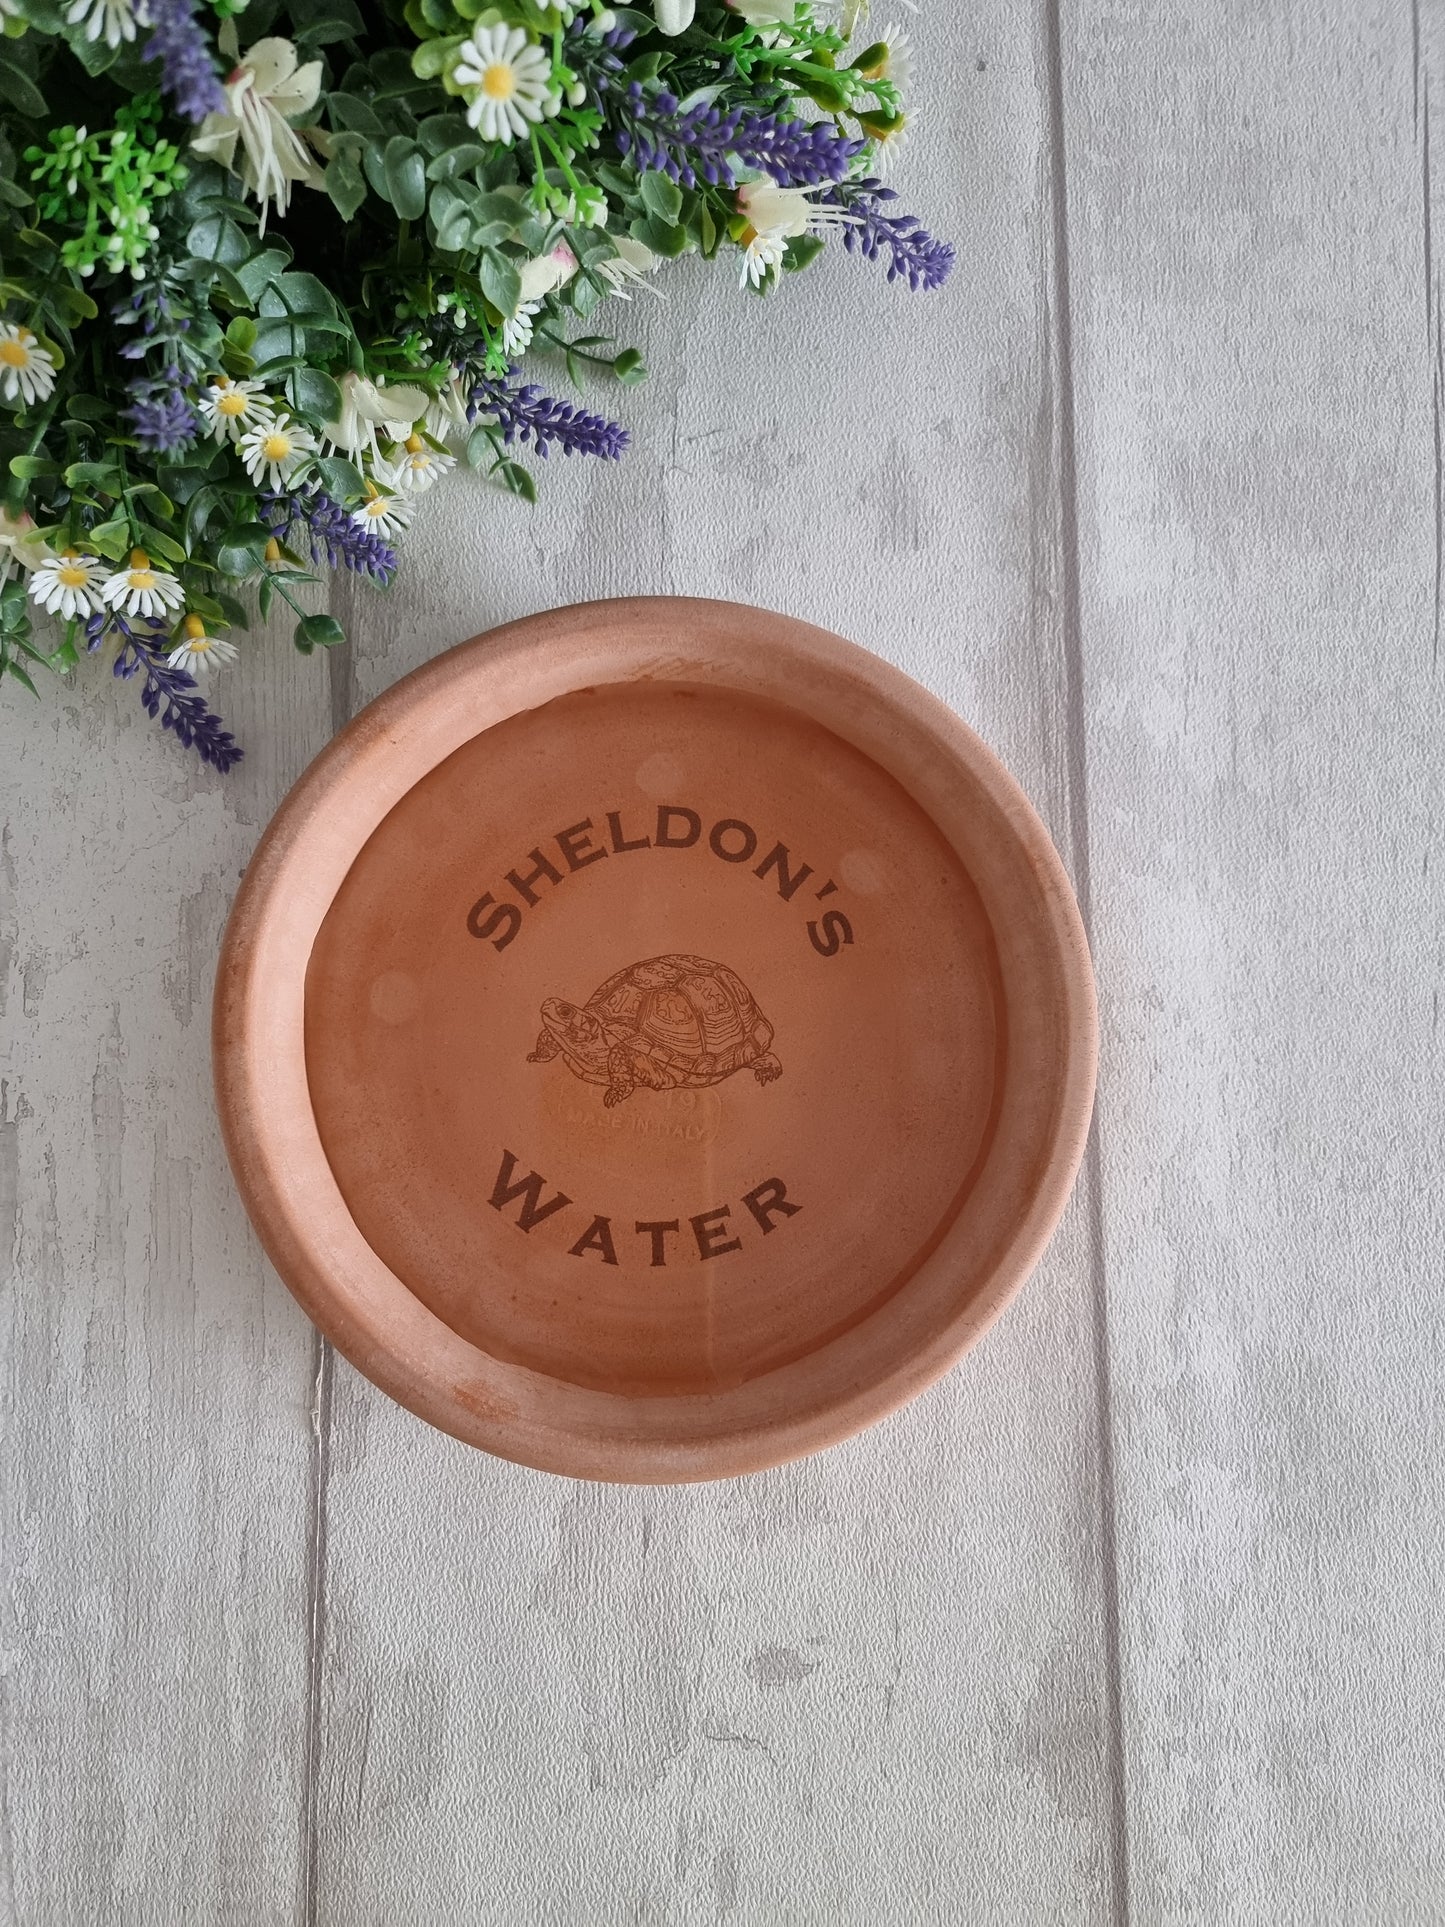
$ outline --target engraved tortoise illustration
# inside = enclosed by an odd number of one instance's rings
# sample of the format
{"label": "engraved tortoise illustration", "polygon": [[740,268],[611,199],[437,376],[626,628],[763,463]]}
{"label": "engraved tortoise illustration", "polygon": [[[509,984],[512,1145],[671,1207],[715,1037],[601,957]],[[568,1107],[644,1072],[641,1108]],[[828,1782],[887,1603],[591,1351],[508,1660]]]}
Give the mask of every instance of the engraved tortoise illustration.
{"label": "engraved tortoise illustration", "polygon": [[702,957],[674,953],[637,962],[609,977],[582,1008],[556,997],[547,997],[540,1008],[544,1026],[527,1061],[540,1063],[560,1055],[577,1078],[606,1087],[604,1102],[609,1108],[626,1099],[638,1085],[656,1090],[713,1085],[746,1068],[764,1085],[781,1075],[783,1066],[771,1051],[773,1029],[739,975],[723,965]]}

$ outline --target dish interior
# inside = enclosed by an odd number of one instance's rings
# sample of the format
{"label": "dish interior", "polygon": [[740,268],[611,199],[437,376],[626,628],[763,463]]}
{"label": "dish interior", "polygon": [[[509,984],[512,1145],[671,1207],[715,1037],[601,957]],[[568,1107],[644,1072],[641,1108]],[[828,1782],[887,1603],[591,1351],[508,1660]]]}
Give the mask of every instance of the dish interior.
{"label": "dish interior", "polygon": [[460,748],[401,799],[361,850],[319,929],[306,976],[306,1067],[318,1133],[349,1212],[370,1246],[409,1291],[476,1348],[551,1378],[624,1396],[697,1395],[736,1386],[819,1350],[899,1292],[960,1215],[985,1164],[1004,1084],[1006,1023],[994,935],[971,877],[928,815],[874,762],[801,713],[739,693],[652,681],[582,690],[497,725]]}

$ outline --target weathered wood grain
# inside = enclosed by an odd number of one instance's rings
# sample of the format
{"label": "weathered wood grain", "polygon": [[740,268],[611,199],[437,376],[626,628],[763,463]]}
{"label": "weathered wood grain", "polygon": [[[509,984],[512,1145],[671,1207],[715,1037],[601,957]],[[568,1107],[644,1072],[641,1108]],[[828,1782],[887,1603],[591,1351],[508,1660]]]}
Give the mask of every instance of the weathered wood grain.
{"label": "weathered wood grain", "polygon": [[[965,1370],[878,1433],[812,1463],[732,1486],[656,1493],[574,1486],[494,1463],[429,1432],[338,1365],[327,1484],[315,1918],[329,1922],[851,1922],[1107,1920],[1112,1910],[1108,1647],[1102,1616],[1092,1289],[1085,1192],[1034,1286]],[[637,328],[657,374],[644,392],[604,394],[637,428],[636,448],[615,472],[553,463],[537,514],[473,489],[448,496],[416,521],[405,582],[387,604],[355,602],[360,640],[343,695],[364,700],[443,645],[532,608],[601,594],[670,591],[752,600],[834,626],[898,661],[957,705],[1008,757],[1071,852],[1063,623],[1047,41],[1031,8],[933,9],[917,21],[928,108],[906,178],[919,207],[960,242],[963,269],[947,295],[917,298],[843,256],[762,306],[702,270],[670,273],[665,309],[640,298],[611,322]]]}
{"label": "weathered wood grain", "polygon": [[241,869],[279,795],[327,735],[326,683],[279,635],[247,644],[267,665],[223,684],[227,717],[248,745],[248,759],[226,780],[204,771],[141,713],[135,688],[86,663],[75,689],[44,688],[41,705],[12,690],[0,705],[5,824],[0,861],[0,1243],[4,1256],[3,1496],[3,1798],[0,1802],[0,1918],[30,1926],[291,1922],[301,1894],[312,1333],[260,1255],[225,1168],[209,1090],[209,1002],[220,929]]}
{"label": "weathered wood grain", "polygon": [[1099,1117],[1116,1438],[1131,1912],[1141,1922],[1428,1922],[1445,1918],[1439,1715],[1445,1681],[1439,1551],[1442,1402],[1441,774],[1445,764],[1439,645],[1440,288],[1427,213],[1430,126],[1438,143],[1445,86],[1423,66],[1440,10],[1399,5],[1153,6],[1132,0],[1086,0],[1067,10],[1064,55],[1092,898],[1105,1042]]}

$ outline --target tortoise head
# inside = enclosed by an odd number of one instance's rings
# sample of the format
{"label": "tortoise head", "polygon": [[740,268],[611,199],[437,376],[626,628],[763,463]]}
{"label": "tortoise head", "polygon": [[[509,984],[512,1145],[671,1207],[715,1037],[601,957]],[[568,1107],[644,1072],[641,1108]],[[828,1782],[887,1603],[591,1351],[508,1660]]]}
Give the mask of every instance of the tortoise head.
{"label": "tortoise head", "polygon": [[606,1081],[610,1045],[603,1026],[592,1012],[555,997],[547,997],[540,1006],[543,1025],[571,1066],[581,1074]]}

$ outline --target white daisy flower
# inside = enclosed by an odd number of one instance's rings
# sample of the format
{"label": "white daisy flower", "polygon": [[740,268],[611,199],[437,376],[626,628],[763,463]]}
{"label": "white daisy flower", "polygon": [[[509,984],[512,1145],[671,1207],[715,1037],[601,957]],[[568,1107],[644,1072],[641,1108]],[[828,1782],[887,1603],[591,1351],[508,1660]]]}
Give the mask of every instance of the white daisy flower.
{"label": "white daisy flower", "polygon": [[666,35],[679,35],[691,25],[695,12],[695,0],[654,0],[654,12],[659,30]]}
{"label": "white daisy flower", "polygon": [[782,269],[787,242],[808,232],[846,226],[856,218],[840,208],[817,205],[810,197],[817,189],[778,186],[769,179],[745,183],[737,192],[737,205],[749,224],[739,242],[744,251],[741,285],[760,285],[770,270]]}
{"label": "white daisy flower", "polygon": [[272,419],[276,403],[265,393],[264,383],[257,380],[235,380],[217,375],[200,396],[197,405],[215,440],[237,442],[250,430]]}
{"label": "white daisy flower", "polygon": [[522,301],[513,315],[504,319],[502,334],[503,351],[510,356],[521,355],[530,345],[533,338],[535,317],[541,312],[542,304],[540,300]]}
{"label": "white daisy flower", "polygon": [[911,37],[907,30],[891,22],[884,30],[880,38],[887,48],[887,53],[881,65],[870,72],[869,78],[887,78],[902,92],[906,88],[911,77],[913,52]]}
{"label": "white daisy flower", "polygon": [[56,373],[54,358],[27,326],[0,321],[0,398],[10,403],[20,402],[27,405],[47,399],[54,388]]}
{"label": "white daisy flower", "polygon": [[390,480],[398,488],[412,494],[424,492],[455,466],[455,457],[433,450],[418,435],[412,434],[395,453],[387,467]]}
{"label": "white daisy flower", "polygon": [[90,616],[103,608],[102,589],[109,572],[108,566],[94,556],[67,549],[59,555],[47,558],[31,575],[28,587],[29,596],[49,613],[67,619]]}
{"label": "white daisy flower", "polygon": [[138,26],[148,24],[145,7],[132,6],[132,0],[73,0],[65,14],[67,24],[75,26],[85,23],[85,40],[93,43],[102,37],[112,50],[135,40]]}
{"label": "white daisy flower", "polygon": [[168,653],[167,660],[171,667],[184,670],[198,681],[205,678],[212,670],[235,661],[239,654],[237,646],[226,638],[209,636],[200,617],[190,614],[184,620],[182,641]]}
{"label": "white daisy flower", "polygon": [[102,585],[102,600],[107,607],[121,609],[124,614],[157,620],[163,619],[168,610],[181,607],[184,602],[184,591],[174,574],[153,567],[144,550],[133,549],[127,567],[110,575]]}
{"label": "white daisy flower", "polygon": [[316,452],[316,443],[308,431],[283,412],[270,421],[260,422],[239,441],[238,451],[252,481],[258,485],[263,482],[272,489],[284,489],[307,458]]}
{"label": "white daisy flower", "polygon": [[[192,150],[238,173],[261,205],[260,233],[264,235],[267,215],[273,205],[278,215],[285,216],[295,181],[320,189],[324,172],[289,122],[314,107],[319,93],[323,66],[319,59],[298,67],[296,49],[287,39],[272,37],[256,42],[222,84],[228,111],[208,115],[191,142]],[[238,140],[243,150],[239,171],[234,164]]]}
{"label": "white daisy flower", "polygon": [[478,25],[460,48],[450,76],[454,83],[471,96],[466,113],[467,122],[487,140],[510,145],[516,137],[526,137],[529,126],[557,113],[561,101],[552,89],[551,58],[539,47],[531,43],[522,27]]}
{"label": "white daisy flower", "polygon": [[338,383],[342,396],[342,409],[337,419],[322,426],[322,440],[354,461],[377,454],[377,433],[379,426],[390,441],[407,432],[429,407],[427,391],[409,385],[385,386],[353,371],[342,375]]}
{"label": "white daisy flower", "polygon": [[593,263],[597,274],[610,284],[617,298],[631,300],[631,287],[640,287],[662,299],[662,291],[649,284],[646,277],[652,274],[662,259],[644,244],[624,234],[612,237],[616,252],[611,258]]}
{"label": "white daisy flower", "polygon": [[400,491],[393,472],[388,464],[378,461],[373,472],[373,480],[368,482],[366,499],[352,514],[352,521],[365,531],[393,540],[408,528],[414,511],[414,504]]}
{"label": "white daisy flower", "polygon": [[423,420],[423,425],[427,433],[439,440],[448,441],[454,436],[468,434],[472,426],[468,413],[468,392],[455,368],[449,381],[431,400]]}

